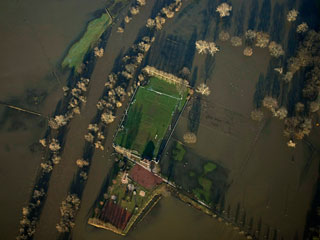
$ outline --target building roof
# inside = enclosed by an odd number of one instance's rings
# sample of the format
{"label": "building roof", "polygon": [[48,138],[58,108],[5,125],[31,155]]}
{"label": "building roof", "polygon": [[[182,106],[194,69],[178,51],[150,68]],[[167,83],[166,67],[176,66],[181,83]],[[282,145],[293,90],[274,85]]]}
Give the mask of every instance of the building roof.
{"label": "building roof", "polygon": [[133,182],[134,181],[141,185],[143,187],[147,189],[151,189],[158,184],[159,184],[163,181],[162,180],[160,177],[156,176],[151,172],[147,170],[141,166],[137,164],[130,170],[129,176],[132,178]]}

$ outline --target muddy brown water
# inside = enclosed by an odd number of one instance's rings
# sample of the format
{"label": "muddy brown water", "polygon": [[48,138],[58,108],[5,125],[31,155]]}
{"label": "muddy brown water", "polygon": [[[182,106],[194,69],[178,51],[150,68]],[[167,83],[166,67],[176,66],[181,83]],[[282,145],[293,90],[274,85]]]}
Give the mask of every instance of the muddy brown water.
{"label": "muddy brown water", "polygon": [[[252,220],[256,230],[261,221],[261,238],[270,227],[270,236],[277,230],[277,236],[292,239],[296,235],[301,239],[306,215],[312,196],[313,184],[316,182],[319,154],[312,154],[306,144],[302,143],[294,150],[287,149],[282,133],[282,123],[268,116],[262,127],[249,119],[249,114],[253,107],[252,100],[255,85],[260,72],[266,72],[268,60],[267,50],[256,50],[253,58],[247,58],[242,55],[242,48],[232,48],[229,43],[219,43],[221,51],[216,58],[216,66],[207,82],[213,93],[203,101],[200,126],[198,133],[198,143],[191,147],[195,153],[218,162],[229,171],[229,179],[230,187],[226,195],[225,205],[234,215],[238,205],[240,210],[240,216],[247,215],[247,223]],[[4,0],[0,2],[1,69],[0,73],[1,87],[1,100],[13,104],[39,112],[46,116],[52,113],[62,96],[60,81],[64,84],[68,73],[61,73],[57,67],[66,50],[84,29],[85,24],[93,17],[93,12],[104,7],[104,1],[70,0],[65,1],[33,0],[28,2]],[[92,227],[86,224],[87,219],[91,213],[91,208],[99,192],[104,179],[112,164],[109,158],[112,133],[116,129],[116,124],[109,131],[105,151],[95,153],[87,184],[85,188],[80,210],[76,219],[76,225],[71,238],[77,240],[98,239],[212,239],[243,239],[241,235],[231,227],[219,222],[188,206],[173,197],[163,198],[155,208],[124,238],[110,232]],[[40,148],[36,143],[43,135],[47,127],[44,118],[33,116],[0,106],[0,155],[2,160],[0,170],[0,201],[2,217],[0,221],[0,239],[14,239],[17,234],[21,208],[27,204],[41,160]],[[108,42],[105,56],[97,62],[93,75],[87,104],[82,109],[82,114],[72,121],[66,139],[66,145],[61,164],[55,168],[51,179],[47,199],[37,229],[35,239],[56,239],[57,235],[55,225],[59,220],[59,205],[65,197],[76,169],[75,160],[81,156],[84,143],[83,136],[96,111],[95,105],[101,94],[105,79],[121,49],[126,50],[133,42],[139,29],[145,22],[151,11],[153,0],[149,2],[127,27],[123,35],[118,35],[114,27]],[[168,33],[189,36],[195,28],[201,33],[202,24],[201,13],[206,6],[207,1],[202,0],[177,21],[169,20],[164,30]],[[193,66],[199,66],[198,84],[202,82],[204,57],[196,54]],[[180,139],[186,130],[186,115],[180,119],[174,138]],[[319,130],[315,130],[310,137],[310,141],[319,149]],[[207,38],[212,39],[214,23],[210,23]],[[53,74],[52,70],[58,72],[59,82]],[[240,7],[240,3],[234,2],[234,8]],[[185,6],[193,1],[188,0]],[[217,126],[217,121],[223,123]]]}

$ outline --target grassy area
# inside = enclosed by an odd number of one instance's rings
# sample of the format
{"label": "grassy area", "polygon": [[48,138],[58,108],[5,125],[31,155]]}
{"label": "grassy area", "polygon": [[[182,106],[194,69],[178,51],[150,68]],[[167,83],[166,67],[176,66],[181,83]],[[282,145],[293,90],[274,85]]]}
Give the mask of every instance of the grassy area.
{"label": "grassy area", "polygon": [[202,188],[197,188],[193,190],[193,192],[198,199],[203,199],[208,203],[209,203],[211,199],[210,194],[211,196],[211,191],[212,181],[204,177],[199,177],[198,180],[199,183]]}
{"label": "grassy area", "polygon": [[116,145],[119,145],[128,149],[134,150],[144,157],[152,158],[158,154],[159,148],[163,138],[165,135],[172,120],[173,115],[178,108],[180,104],[184,104],[187,98],[183,98],[187,91],[187,90],[180,94],[176,86],[158,78],[151,78],[149,83],[147,86],[139,88],[129,110],[123,125],[123,127],[118,133],[115,139]]}
{"label": "grassy area", "polygon": [[172,151],[172,156],[175,161],[180,161],[180,163],[183,159],[186,152],[186,151],[183,147],[183,146],[180,142],[176,142],[176,144]]}
{"label": "grassy area", "polygon": [[82,64],[85,56],[88,52],[97,42],[100,38],[101,36],[106,30],[111,23],[112,21],[108,13],[105,13],[100,16],[102,17],[92,20],[88,25],[86,31],[81,39],[72,46],[69,51],[67,55],[64,59],[62,63],[62,67],[64,68],[66,67],[73,68],[78,71],[81,67],[81,63]]}
{"label": "grassy area", "polygon": [[[139,208],[143,206],[148,199],[150,194],[150,192],[141,186],[136,183],[133,183],[135,187],[137,195],[134,195],[132,191],[128,191],[127,189],[127,185],[126,184],[122,184],[121,179],[122,176],[121,173],[116,177],[114,184],[111,187],[107,193],[109,197],[113,195],[117,196],[117,204],[123,208],[127,209],[128,211],[132,213],[135,211],[135,207]],[[142,197],[139,195],[140,191],[144,191],[146,196]]]}
{"label": "grassy area", "polygon": [[213,163],[209,162],[205,164],[203,168],[204,170],[204,175],[215,170],[217,166]]}

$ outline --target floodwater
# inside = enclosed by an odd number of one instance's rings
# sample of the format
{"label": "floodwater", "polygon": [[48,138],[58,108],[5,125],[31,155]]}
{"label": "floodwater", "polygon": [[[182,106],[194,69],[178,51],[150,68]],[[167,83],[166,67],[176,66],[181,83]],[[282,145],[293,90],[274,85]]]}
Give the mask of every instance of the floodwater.
{"label": "floodwater", "polygon": [[[217,55],[213,74],[206,80],[213,93],[203,103],[197,144],[193,147],[193,151],[220,164],[229,171],[229,183],[232,183],[226,195],[225,205],[234,213],[239,204],[241,214],[246,215],[249,222],[252,217],[255,227],[261,221],[262,229],[261,238],[270,228],[270,237],[277,230],[278,236],[286,239],[301,238],[307,211],[310,205],[313,187],[318,175],[317,153],[312,155],[306,144],[302,143],[294,150],[287,149],[285,140],[282,135],[282,123],[269,117],[260,125],[251,121],[248,116],[253,108],[252,101],[255,85],[260,72],[266,72],[268,61],[267,50],[258,50],[252,58],[244,58],[240,48],[232,48],[230,43],[219,43],[221,47],[221,55]],[[2,215],[0,222],[0,237],[5,240],[14,239],[17,234],[21,210],[28,202],[41,160],[41,152],[37,141],[42,138],[47,127],[45,117],[51,115],[62,96],[61,86],[65,84],[68,73],[62,73],[58,66],[71,43],[76,40],[95,11],[104,8],[105,1],[99,0],[37,0],[23,1],[2,0],[0,4],[1,68],[0,75],[1,85],[1,96],[0,101],[41,113],[43,118],[19,112],[0,105],[0,155],[2,160],[0,170],[0,211]],[[112,135],[117,125],[117,121],[108,131],[105,151],[95,153],[72,236],[73,240],[102,239],[205,239],[243,239],[241,235],[231,227],[217,221],[172,197],[163,198],[155,208],[124,238],[110,232],[92,227],[86,223],[102,184],[112,164],[109,157]],[[65,198],[76,169],[75,160],[81,156],[84,143],[83,136],[96,111],[95,104],[101,95],[105,79],[110,72],[115,58],[132,44],[149,15],[155,1],[149,0],[141,12],[127,27],[123,36],[116,33],[117,24],[113,29],[107,43],[104,57],[98,60],[92,76],[87,104],[82,109],[82,114],[74,119],[70,125],[66,139],[66,146],[62,156],[62,161],[53,171],[50,182],[47,199],[36,230],[35,239],[56,239],[58,234],[54,228],[60,217],[59,209],[60,203]],[[168,21],[164,32],[181,36],[189,36],[197,28],[199,40],[204,27],[201,15],[209,0],[193,1],[189,0],[184,2],[186,8],[192,4],[181,18]],[[199,68],[197,84],[203,82],[204,57],[196,54],[193,66]],[[180,139],[186,128],[186,116],[183,116],[174,136]],[[319,129],[312,132],[309,140],[319,149]],[[207,29],[206,39],[211,39],[214,33],[212,22]],[[235,9],[240,8],[242,1],[232,1]],[[217,119],[223,123],[218,125],[211,119]],[[271,2],[286,3],[284,0]]]}

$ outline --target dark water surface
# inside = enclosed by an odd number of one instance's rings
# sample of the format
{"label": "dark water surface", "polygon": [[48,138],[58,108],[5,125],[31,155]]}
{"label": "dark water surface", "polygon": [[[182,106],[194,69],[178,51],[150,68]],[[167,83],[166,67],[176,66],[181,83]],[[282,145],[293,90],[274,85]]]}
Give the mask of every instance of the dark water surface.
{"label": "dark water surface", "polygon": [[[190,147],[193,153],[218,163],[228,171],[228,189],[225,200],[225,209],[229,207],[232,214],[239,210],[248,225],[251,218],[255,229],[261,225],[261,237],[267,233],[275,239],[282,237],[286,239],[301,238],[304,227],[306,214],[313,196],[313,186],[318,176],[318,153],[311,155],[307,143],[302,143],[294,150],[287,149],[282,133],[282,123],[268,116],[259,135],[257,135],[260,125],[252,122],[248,116],[253,108],[253,95],[260,72],[265,73],[268,66],[269,56],[266,49],[257,49],[251,59],[242,56],[242,48],[234,48],[229,44],[217,41],[222,50],[212,62],[197,54],[194,59],[183,63],[191,68],[196,86],[205,81],[212,90],[212,94],[201,102],[201,122],[198,132],[198,143]],[[0,82],[0,101],[41,113],[42,117],[16,111],[0,105],[0,212],[2,216],[0,222],[0,239],[14,239],[17,235],[22,206],[27,205],[41,161],[41,151],[38,141],[47,129],[46,117],[52,113],[62,96],[61,86],[65,84],[68,73],[59,70],[59,64],[71,43],[79,37],[96,10],[103,9],[106,1],[98,0],[32,0],[28,1],[2,0],[0,4]],[[97,229],[86,224],[94,203],[112,163],[109,159],[112,136],[116,128],[116,122],[108,131],[105,151],[95,153],[72,236],[73,240],[128,239],[132,240],[155,239],[183,240],[210,239],[244,239],[242,235],[232,227],[213,219],[172,197],[163,198],[155,208],[125,238],[108,231]],[[147,0],[147,4],[127,27],[123,35],[116,34],[117,23],[111,32],[104,57],[98,60],[92,76],[88,101],[80,116],[75,117],[69,127],[61,164],[55,167],[50,182],[47,199],[37,229],[35,240],[57,239],[55,226],[60,217],[59,206],[65,198],[76,169],[75,160],[81,157],[86,129],[96,112],[95,104],[101,95],[105,79],[112,69],[115,58],[128,49],[136,38],[139,30],[144,25],[152,10],[155,0]],[[202,17],[211,16],[210,5],[221,1],[201,0],[187,0],[177,19],[168,20],[161,34],[163,42],[167,37],[184,43],[173,51],[174,44],[162,44],[169,49],[151,49],[150,62],[160,68],[171,64],[179,53],[178,49],[189,49],[187,45],[191,38],[214,40],[217,31],[213,17]],[[249,19],[251,1],[232,1],[234,9],[232,21],[223,25],[231,34],[246,31]],[[184,114],[173,137],[180,140],[187,127],[187,115]],[[315,148],[319,149],[319,129],[315,129],[309,138]],[[292,7],[297,6],[299,1],[273,0],[271,6],[277,3]],[[282,30],[284,36],[282,41],[285,46],[290,26],[286,23]],[[243,13],[245,17],[243,29],[234,19],[239,19]],[[207,64],[216,64],[209,74]],[[263,22],[263,28],[268,29],[267,23]],[[176,66],[170,66],[173,71],[178,70]],[[183,62],[179,57],[178,67]],[[171,57],[170,61],[165,61],[167,56]],[[258,10],[256,20],[258,26]]]}

